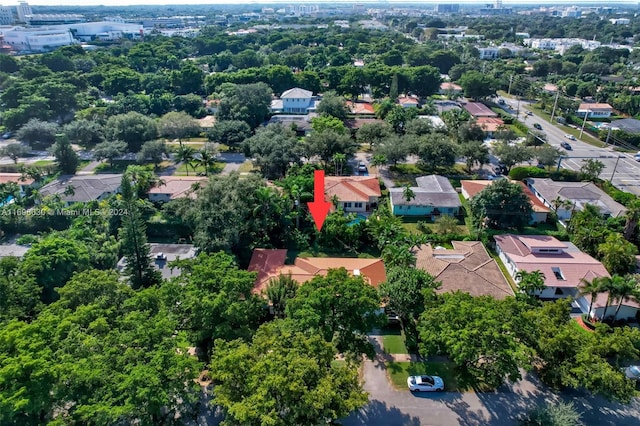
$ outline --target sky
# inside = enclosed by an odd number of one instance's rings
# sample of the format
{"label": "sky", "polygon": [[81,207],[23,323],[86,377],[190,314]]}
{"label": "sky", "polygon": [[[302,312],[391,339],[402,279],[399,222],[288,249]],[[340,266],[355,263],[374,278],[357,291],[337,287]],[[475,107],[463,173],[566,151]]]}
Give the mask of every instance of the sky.
{"label": "sky", "polygon": [[[95,6],[99,5],[110,6],[157,5],[212,4],[238,4],[237,1],[231,0],[33,0],[28,2],[32,7],[37,9],[37,5],[58,6],[76,5],[83,6]],[[564,0],[558,1],[546,0],[503,0],[503,5],[536,4],[547,4],[551,5],[560,3],[569,4],[587,4],[602,5],[606,3],[601,0]],[[431,4],[442,3],[475,4],[485,4],[492,3],[492,0],[430,0],[426,1],[414,0],[389,0],[385,2],[394,3],[401,2],[424,3]],[[242,4],[272,4],[276,3],[285,4],[301,4],[306,3],[310,4],[329,3],[332,1],[326,0],[244,0]],[[15,0],[0,0],[0,4],[7,6],[15,6],[18,2]],[[624,3],[633,4],[639,4],[640,0],[619,0],[611,3],[620,4]],[[357,3],[355,2],[337,0],[341,3]],[[361,0],[366,3],[373,3],[374,1]],[[33,13],[37,13],[36,9]]]}

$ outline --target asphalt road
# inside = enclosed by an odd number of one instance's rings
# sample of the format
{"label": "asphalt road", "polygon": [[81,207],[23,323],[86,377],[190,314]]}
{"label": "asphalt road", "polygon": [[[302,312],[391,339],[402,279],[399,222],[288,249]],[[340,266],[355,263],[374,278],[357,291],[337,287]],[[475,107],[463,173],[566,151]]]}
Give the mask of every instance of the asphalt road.
{"label": "asphalt road", "polygon": [[369,393],[370,401],[367,406],[340,422],[345,426],[396,426],[407,425],[450,426],[454,425],[473,426],[503,426],[518,425],[518,416],[547,401],[572,401],[581,414],[584,424],[588,426],[637,426],[640,422],[640,400],[636,399],[629,405],[611,403],[601,398],[575,393],[559,396],[548,390],[532,375],[524,373],[524,379],[517,383],[506,385],[495,392],[478,393],[472,392],[449,392],[413,394],[407,390],[395,390],[387,379],[387,372],[384,362],[380,359],[365,362],[363,368],[364,389]]}
{"label": "asphalt road", "polygon": [[[635,161],[632,154],[621,153],[614,150],[610,147],[599,148],[578,140],[571,140],[565,137],[567,127],[559,124],[551,124],[541,117],[537,116],[532,109],[532,116],[526,116],[524,112],[529,110],[528,103],[520,101],[520,118],[526,126],[533,130],[533,123],[539,123],[546,134],[550,145],[563,149],[560,145],[561,142],[568,142],[572,148],[561,162],[561,167],[576,171],[580,169],[584,160],[590,158],[597,159],[603,163],[605,167],[600,176],[601,179],[608,180],[612,178],[612,182],[618,189],[640,195],[640,163]],[[517,100],[507,100],[507,104],[515,114]]]}

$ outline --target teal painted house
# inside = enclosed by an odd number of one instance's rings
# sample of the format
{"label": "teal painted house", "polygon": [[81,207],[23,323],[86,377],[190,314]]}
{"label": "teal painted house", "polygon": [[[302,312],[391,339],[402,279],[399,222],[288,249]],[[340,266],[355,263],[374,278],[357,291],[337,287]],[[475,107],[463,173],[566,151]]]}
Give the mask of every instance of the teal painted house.
{"label": "teal painted house", "polygon": [[417,178],[418,187],[411,187],[414,197],[409,200],[405,199],[405,188],[390,188],[390,199],[393,215],[423,217],[434,220],[443,215],[453,216],[458,215],[462,206],[458,194],[447,178],[437,175],[430,175]]}

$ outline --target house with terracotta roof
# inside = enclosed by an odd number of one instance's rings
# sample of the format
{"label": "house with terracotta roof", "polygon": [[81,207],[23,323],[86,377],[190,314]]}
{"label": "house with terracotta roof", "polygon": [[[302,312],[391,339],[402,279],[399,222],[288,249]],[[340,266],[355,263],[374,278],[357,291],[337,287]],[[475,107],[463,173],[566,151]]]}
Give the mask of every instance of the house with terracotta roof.
{"label": "house with terracotta roof", "polygon": [[161,184],[150,189],[148,195],[149,200],[153,202],[168,202],[175,199],[182,198],[189,198],[196,199],[195,189],[207,182],[207,177],[191,176],[167,176],[162,178]]}
{"label": "house with terracotta roof", "polygon": [[462,104],[462,108],[466,110],[471,116],[475,118],[484,117],[498,117],[498,114],[493,111],[485,105],[479,102],[469,102]]}
{"label": "house with terracotta roof", "polygon": [[399,105],[405,108],[415,107],[418,108],[419,106],[419,101],[416,97],[410,96],[400,96],[397,101]]}
{"label": "house with terracotta roof", "polygon": [[374,115],[375,111],[372,104],[367,102],[357,102],[347,101],[346,104],[347,108],[349,108],[350,113],[356,115]]}
{"label": "house with terracotta roof", "polygon": [[[523,191],[530,201],[532,209],[532,214],[529,222],[530,224],[546,222],[550,208],[548,207],[532,193],[525,183],[521,182],[517,182],[523,189]],[[461,193],[466,200],[470,199],[489,186],[496,181],[486,180],[461,180]]]}
{"label": "house with terracotta roof", "polygon": [[24,196],[28,188],[34,186],[34,179],[23,176],[21,173],[0,173],[0,185],[4,184],[13,183],[17,184],[19,188],[21,196]]}
{"label": "house with terracotta roof", "polygon": [[583,117],[587,114],[587,118],[609,118],[613,112],[613,108],[607,103],[581,103],[576,111],[576,115]]}
{"label": "house with terracotta roof", "polygon": [[345,213],[368,213],[377,207],[379,198],[381,195],[380,185],[377,177],[365,176],[326,176],[324,190],[325,194],[325,201],[333,202],[337,202],[338,209],[342,209]]}
{"label": "house with terracotta roof", "polygon": [[[514,279],[518,271],[532,272],[538,270],[544,274],[546,288],[541,292],[536,292],[535,295],[544,299],[554,299],[570,297],[575,299],[575,303],[580,310],[592,317],[602,319],[608,295],[607,293],[598,294],[590,312],[591,299],[590,295],[579,296],[579,289],[583,284],[583,280],[590,281],[598,277],[606,277],[610,276],[604,265],[569,242],[562,242],[553,237],[537,235],[520,235],[506,234],[493,236],[496,242],[496,250],[509,273]],[[616,319],[627,319],[635,317],[640,309],[640,305],[632,300],[624,300]],[[610,307],[607,313],[607,317],[614,315],[615,309]]]}
{"label": "house with terracotta roof", "polygon": [[529,178],[525,180],[527,186],[535,196],[547,206],[555,210],[557,215],[560,220],[564,220],[569,219],[574,211],[581,211],[587,203],[598,207],[600,213],[607,217],[620,217],[626,213],[626,208],[611,197],[591,182],[566,182],[554,181],[550,179],[534,178]]}
{"label": "house with terracotta roof", "polygon": [[390,202],[393,215],[411,216],[424,216],[430,219],[434,220],[443,215],[454,216],[459,214],[462,204],[456,191],[447,178],[437,175],[429,175],[416,178],[417,187],[411,187],[414,197],[408,201],[405,197],[405,188],[389,188]]}
{"label": "house with terracotta roof", "polygon": [[433,247],[429,244],[422,245],[415,251],[416,259],[416,267],[422,269],[431,275],[442,284],[437,293],[461,291],[474,296],[491,296],[497,299],[502,299],[515,294],[504,276],[495,260],[490,257],[482,243],[478,241],[452,241],[453,249],[448,249],[441,247]]}
{"label": "house with terracotta roof", "polygon": [[292,279],[301,284],[311,280],[316,276],[326,276],[329,269],[345,268],[352,276],[362,276],[370,285],[377,287],[386,280],[386,273],[383,261],[379,259],[298,257],[293,264],[285,265],[287,250],[283,249],[255,249],[249,264],[248,270],[257,274],[253,292],[259,294],[263,292],[271,280],[283,275],[290,275]]}
{"label": "house with terracotta roof", "polygon": [[486,133],[487,137],[492,138],[494,133],[504,127],[504,122],[501,118],[495,117],[478,117],[475,124],[479,127]]}
{"label": "house with terracotta roof", "polygon": [[463,88],[459,85],[455,83],[451,82],[442,82],[440,85],[439,90],[439,94],[443,95],[446,94],[459,94],[463,92]]}

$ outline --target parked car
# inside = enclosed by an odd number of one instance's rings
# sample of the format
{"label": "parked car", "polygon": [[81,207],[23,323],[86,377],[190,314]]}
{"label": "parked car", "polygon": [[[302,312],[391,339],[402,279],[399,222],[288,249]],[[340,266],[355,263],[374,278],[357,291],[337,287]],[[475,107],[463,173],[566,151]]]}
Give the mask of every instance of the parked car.
{"label": "parked car", "polygon": [[634,159],[639,162],[640,162],[640,150],[639,152],[635,154]]}
{"label": "parked car", "polygon": [[500,163],[500,164],[495,165],[493,169],[495,174],[497,175],[501,175],[507,172],[507,169],[505,165]]}
{"label": "parked car", "polygon": [[571,151],[572,149],[571,145],[568,143],[563,141],[560,145],[561,145],[561,147],[567,150]]}
{"label": "parked car", "polygon": [[564,137],[571,140],[576,140],[575,136],[574,136],[570,134],[565,134]]}
{"label": "parked car", "polygon": [[409,376],[407,380],[408,387],[411,392],[422,392],[443,391],[445,386],[443,381],[441,377],[437,376],[421,375],[423,376]]}
{"label": "parked car", "polygon": [[359,162],[357,168],[358,172],[363,173],[363,172],[367,172],[367,168],[364,162]]}
{"label": "parked car", "polygon": [[538,123],[534,123],[533,126],[534,128],[538,130],[542,130],[542,126]]}
{"label": "parked car", "polygon": [[11,138],[12,134],[12,132],[7,132],[2,135],[3,140],[4,139],[8,139]]}
{"label": "parked car", "polygon": [[625,367],[624,372],[626,377],[632,380],[640,380],[640,366],[638,365],[631,365],[633,366]]}

